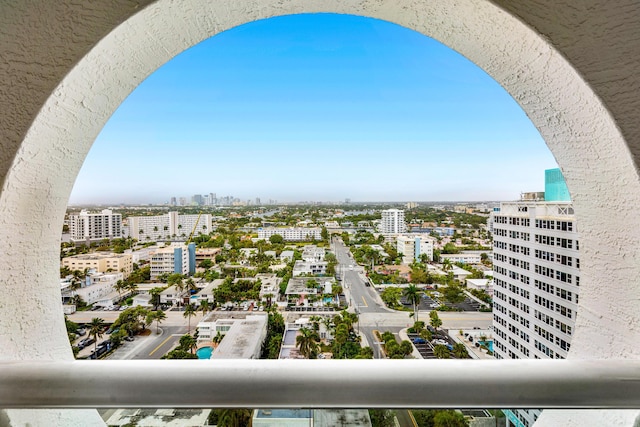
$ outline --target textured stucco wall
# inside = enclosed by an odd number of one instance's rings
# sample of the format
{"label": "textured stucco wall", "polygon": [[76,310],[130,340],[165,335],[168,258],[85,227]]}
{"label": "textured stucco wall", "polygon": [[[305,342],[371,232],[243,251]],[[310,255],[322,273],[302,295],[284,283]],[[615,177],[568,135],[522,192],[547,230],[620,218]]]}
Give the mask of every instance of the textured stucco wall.
{"label": "textured stucco wall", "polygon": [[[181,51],[218,32],[249,21],[285,14],[320,11],[363,15],[391,21],[438,39],[478,64],[512,94],[539,129],[564,172],[573,197],[581,233],[582,271],[580,310],[570,356],[584,358],[638,357],[640,350],[638,281],[640,276],[640,216],[635,212],[640,200],[640,184],[637,167],[640,157],[640,124],[636,118],[640,100],[640,7],[634,0],[602,1],[541,0],[523,2],[475,0],[236,0],[132,1],[86,2],[81,0],[37,1],[14,0],[0,3],[0,162],[0,241],[4,250],[0,263],[3,292],[0,298],[0,359],[68,359],[72,357],[65,335],[58,286],[58,243],[66,204],[77,173],[98,132],[118,105],[144,78]],[[598,412],[587,417],[593,425],[632,425],[636,413],[619,411],[614,414]],[[540,425],[567,425],[583,416],[549,411],[542,416]],[[38,426],[35,412],[7,411],[16,426],[28,419]],[[99,424],[100,420],[83,413],[77,425]],[[42,411],[43,416],[67,416],[68,412]],[[70,425],[69,418],[57,425]]]}

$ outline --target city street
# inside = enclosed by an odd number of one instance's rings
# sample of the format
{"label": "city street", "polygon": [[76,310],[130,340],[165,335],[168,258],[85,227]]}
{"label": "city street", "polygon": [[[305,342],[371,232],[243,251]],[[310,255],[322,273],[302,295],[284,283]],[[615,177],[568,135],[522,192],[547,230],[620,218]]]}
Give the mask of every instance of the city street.
{"label": "city street", "polygon": [[[340,239],[334,239],[333,246],[338,262],[337,271],[342,279],[342,286],[350,306],[350,311],[358,311],[360,320],[359,326],[373,349],[375,357],[378,357],[378,351],[373,334],[373,330],[397,332],[402,329],[412,326],[414,322],[409,311],[398,311],[387,308],[382,301],[374,287],[366,286],[365,282],[367,278],[361,273],[362,267],[356,264],[355,260],[351,257],[349,248],[343,244]],[[443,323],[442,328],[453,330],[478,328],[487,329],[491,326],[493,317],[491,312],[464,311],[466,312],[438,312],[439,316]],[[428,322],[428,310],[419,310],[418,319]]]}

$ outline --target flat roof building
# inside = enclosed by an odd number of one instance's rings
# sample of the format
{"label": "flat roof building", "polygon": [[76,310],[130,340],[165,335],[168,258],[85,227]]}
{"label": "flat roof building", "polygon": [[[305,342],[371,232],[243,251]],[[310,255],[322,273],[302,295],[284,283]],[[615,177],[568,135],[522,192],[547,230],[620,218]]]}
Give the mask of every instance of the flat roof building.
{"label": "flat roof building", "polygon": [[78,270],[83,271],[87,269],[96,271],[101,273],[114,272],[121,272],[126,280],[133,270],[132,254],[126,254],[104,253],[98,252],[96,253],[75,255],[63,258],[61,262],[62,266],[68,268],[72,271]]}
{"label": "flat roof building", "polygon": [[212,353],[211,359],[259,359],[261,354],[262,345],[267,333],[267,314],[263,315],[250,315],[243,319],[233,319],[235,320],[223,339],[218,346]]}

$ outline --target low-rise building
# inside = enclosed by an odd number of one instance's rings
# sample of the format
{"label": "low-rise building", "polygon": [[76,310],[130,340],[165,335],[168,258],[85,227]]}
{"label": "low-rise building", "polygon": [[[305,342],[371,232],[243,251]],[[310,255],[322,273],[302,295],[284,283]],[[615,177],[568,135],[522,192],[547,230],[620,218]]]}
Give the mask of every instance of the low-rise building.
{"label": "low-rise building", "polygon": [[277,234],[282,236],[285,241],[302,241],[321,240],[321,228],[316,227],[310,228],[299,227],[283,228],[267,227],[269,228],[263,228],[258,230],[258,239],[268,240],[273,235]]}
{"label": "low-rise building", "polygon": [[282,282],[282,278],[279,277],[275,274],[259,274],[255,276],[261,280],[261,287],[259,295],[260,300],[265,303],[271,302],[277,300],[279,294],[280,288],[280,283]]}
{"label": "low-rise building", "polygon": [[397,250],[399,254],[402,254],[403,258],[403,263],[410,264],[416,261],[421,261],[421,256],[426,255],[428,261],[432,261],[433,259],[434,239],[427,235],[414,234],[416,235],[401,235],[397,237]]}
{"label": "low-rise building", "polygon": [[476,264],[481,264],[481,252],[477,251],[473,251],[467,252],[468,251],[463,251],[457,254],[441,254],[440,259],[441,263],[444,259],[449,259],[451,263]]}
{"label": "low-rise building", "polygon": [[285,262],[283,263],[290,262],[294,257],[294,251],[292,250],[286,250],[281,252],[280,257],[281,262]]}
{"label": "low-rise building", "polygon": [[118,302],[120,298],[125,296],[131,292],[118,293],[114,288],[117,282],[123,280],[123,273],[101,273],[91,270],[87,275],[85,281],[83,281],[80,288],[73,290],[70,285],[70,281],[64,281],[63,291],[62,295],[64,299],[69,299],[75,296],[79,296],[87,305],[94,304],[98,306],[111,306]]}
{"label": "low-rise building", "polygon": [[63,258],[61,262],[63,267],[67,267],[70,271],[80,270],[78,271],[93,270],[100,273],[115,272],[121,272],[126,280],[133,270],[132,254],[121,254],[101,252],[96,253],[75,255]]}
{"label": "low-rise building", "polygon": [[[332,295],[332,279],[328,278],[300,277],[292,277],[288,282],[285,294],[289,304],[300,305],[307,305],[310,303],[318,302],[322,304],[325,298],[327,299],[327,304],[333,302],[331,295]],[[327,297],[321,297],[324,295]]]}
{"label": "low-rise building", "polygon": [[184,299],[185,292],[179,290],[175,285],[167,288],[160,293],[160,304],[167,304],[176,305],[179,303],[183,303]]}
{"label": "low-rise building", "polygon": [[213,321],[208,319],[201,321],[198,325],[198,341],[199,345],[211,343],[214,337],[219,333],[225,336],[212,353],[211,359],[256,359],[260,358],[262,346],[267,333],[267,317],[264,313],[259,315],[249,315],[242,319],[220,319]]}
{"label": "low-rise building", "polygon": [[305,261],[299,260],[295,262],[293,269],[292,274],[295,277],[303,275],[325,275],[327,270],[328,262],[324,261],[307,262]]}
{"label": "low-rise building", "polygon": [[302,260],[304,261],[313,263],[314,262],[324,261],[326,252],[324,248],[317,247],[316,245],[308,245],[304,247],[302,254]]}

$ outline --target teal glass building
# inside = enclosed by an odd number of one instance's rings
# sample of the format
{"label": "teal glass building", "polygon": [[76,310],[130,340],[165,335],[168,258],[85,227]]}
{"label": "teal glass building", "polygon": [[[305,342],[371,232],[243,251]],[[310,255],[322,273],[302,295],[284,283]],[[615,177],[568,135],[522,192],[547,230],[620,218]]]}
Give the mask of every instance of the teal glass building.
{"label": "teal glass building", "polygon": [[571,201],[570,194],[561,170],[558,168],[545,170],[545,195],[544,197],[545,201]]}

